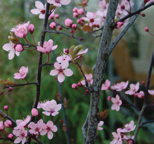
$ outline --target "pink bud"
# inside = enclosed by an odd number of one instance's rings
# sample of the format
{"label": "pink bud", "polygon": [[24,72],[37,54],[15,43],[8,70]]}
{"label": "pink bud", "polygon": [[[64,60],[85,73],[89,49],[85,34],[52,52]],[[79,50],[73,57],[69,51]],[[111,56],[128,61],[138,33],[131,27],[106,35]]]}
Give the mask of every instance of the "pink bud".
{"label": "pink bud", "polygon": [[111,96],[108,96],[107,100],[110,101],[111,101]]}
{"label": "pink bud", "polygon": [[73,12],[77,12],[78,8],[76,7],[74,7],[73,10]]}
{"label": "pink bud", "polygon": [[76,30],[77,28],[77,24],[72,24],[72,29]]}
{"label": "pink bud", "polygon": [[125,9],[125,5],[121,5],[121,9]]}
{"label": "pink bud", "polygon": [[28,30],[32,35],[35,29],[34,25],[32,24],[31,23],[28,27]]}
{"label": "pink bud", "polygon": [[142,81],[142,85],[145,85],[145,81]]}
{"label": "pink bud", "polygon": [[9,108],[6,104],[4,107],[4,111],[5,109],[7,111]]}
{"label": "pink bud", "polygon": [[86,6],[87,5],[87,1],[83,1],[82,4]]}
{"label": "pink bud", "polygon": [[149,28],[147,27],[146,26],[144,30],[147,32],[149,32]]}
{"label": "pink bud", "polygon": [[21,44],[17,44],[15,47],[15,50],[18,52],[22,52],[24,49],[22,45]]}
{"label": "pink bud", "polygon": [[59,19],[59,14],[55,14],[55,18]]}
{"label": "pink bud", "polygon": [[143,14],[140,15],[143,17],[147,16],[143,13]]}
{"label": "pink bud", "polygon": [[56,29],[56,23],[55,22],[51,22],[49,26],[51,29]]}
{"label": "pink bud", "polygon": [[119,29],[123,26],[123,22],[117,22],[117,27],[115,28]]}
{"label": "pink bud", "polygon": [[78,84],[78,87],[83,87],[82,83],[80,81]]}
{"label": "pink bud", "polygon": [[13,138],[13,134],[10,133],[8,136],[8,138],[12,139]]}
{"label": "pink bud", "polygon": [[77,84],[73,83],[75,84],[72,84],[72,88],[75,89],[77,89]]}
{"label": "pink bud", "polygon": [[5,127],[12,127],[12,122],[10,120],[6,120],[4,123]]}
{"label": "pink bud", "polygon": [[84,14],[84,10],[81,8],[82,9],[78,9],[77,12],[79,15],[83,15]]}
{"label": "pink bud", "polygon": [[3,131],[5,128],[4,124],[3,126],[3,121],[1,122],[0,120],[0,131]]}
{"label": "pink bud", "polygon": [[62,30],[62,26],[58,26],[57,29],[58,31]]}
{"label": "pink bud", "polygon": [[138,95],[138,93],[136,93],[135,92],[134,97],[137,97]]}
{"label": "pink bud", "polygon": [[71,27],[73,23],[74,22],[70,19],[68,17],[65,21],[65,25],[68,27]]}
{"label": "pink bud", "polygon": [[54,15],[55,14],[51,13],[48,19],[53,20],[54,19]]}
{"label": "pink bud", "polygon": [[10,92],[14,89],[12,87],[9,87],[8,92]]}
{"label": "pink bud", "polygon": [[37,109],[35,108],[34,107],[31,111],[32,116],[37,116],[39,113]]}
{"label": "pink bud", "polygon": [[78,13],[74,12],[73,15],[73,17],[78,18]]}
{"label": "pink bud", "polygon": [[89,90],[87,88],[86,91],[87,95],[89,92]]}
{"label": "pink bud", "polygon": [[69,54],[69,49],[64,49],[63,52],[67,54]]}

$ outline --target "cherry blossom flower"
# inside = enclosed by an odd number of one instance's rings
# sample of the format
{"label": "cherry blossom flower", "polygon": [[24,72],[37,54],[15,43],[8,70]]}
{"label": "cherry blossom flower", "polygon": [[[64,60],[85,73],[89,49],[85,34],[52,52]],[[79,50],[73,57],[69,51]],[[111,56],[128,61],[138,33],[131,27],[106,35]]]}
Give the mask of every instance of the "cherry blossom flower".
{"label": "cherry blossom flower", "polygon": [[[85,76],[89,85],[93,84],[93,76],[90,72],[90,74],[85,74]],[[84,79],[83,81],[82,79],[81,84],[84,85],[86,84]]]}
{"label": "cherry blossom flower", "polygon": [[97,130],[103,130],[103,128],[101,127],[104,123],[105,122],[101,121],[98,123]]}
{"label": "cherry blossom flower", "polygon": [[133,95],[133,94],[139,90],[139,82],[136,84],[130,84],[130,90],[126,91],[125,94]]}
{"label": "cherry blossom flower", "polygon": [[136,125],[134,125],[134,121],[132,120],[128,125],[127,123],[121,131],[122,132],[126,132],[127,133],[133,131],[135,129]]}
{"label": "cherry blossom flower", "polygon": [[39,18],[42,19],[46,18],[45,17],[45,7],[47,7],[43,5],[40,1],[36,1],[35,4],[36,8],[31,10],[31,13],[35,15],[39,14]]}
{"label": "cherry blossom flower", "polygon": [[102,87],[101,90],[107,90],[110,86],[110,81],[108,80],[107,79],[103,85],[102,83]]}
{"label": "cherry blossom flower", "polygon": [[20,55],[20,52],[17,52],[14,47],[16,46],[10,41],[10,43],[7,43],[3,45],[3,49],[6,51],[9,51],[8,59],[11,60],[13,59],[15,54],[18,56]]}
{"label": "cherry blossom flower", "polygon": [[31,111],[32,116],[37,116],[39,113],[37,109],[35,108],[34,107]]}
{"label": "cherry blossom flower", "polygon": [[72,1],[70,0],[47,0],[48,3],[52,4],[57,7],[61,7],[61,5],[67,5]]}
{"label": "cherry blossom flower", "polygon": [[123,137],[123,141],[124,139],[127,143],[128,141],[128,144],[133,144],[133,142],[134,136],[128,135],[124,135]]}
{"label": "cherry blossom flower", "polygon": [[14,143],[18,143],[22,142],[22,144],[24,144],[26,142],[27,130],[24,129],[24,127],[19,128],[21,129],[14,129],[13,132],[14,135],[18,137],[14,140]]}
{"label": "cherry blossom flower", "polygon": [[30,123],[28,126],[28,128],[30,128],[29,132],[32,134],[37,135],[40,133],[45,126],[45,124],[44,124],[42,119],[40,119],[37,123],[31,122]]}
{"label": "cherry blossom flower", "polygon": [[73,71],[71,69],[67,69],[67,68],[69,64],[64,63],[66,64],[64,65],[60,64],[57,62],[55,62],[54,65],[55,69],[50,71],[50,75],[54,76],[57,75],[57,78],[60,83],[61,83],[65,80],[65,76],[72,76],[73,75]]}
{"label": "cherry blossom flower", "polygon": [[65,21],[65,25],[68,27],[71,27],[73,23],[74,22],[70,19],[68,17]]}
{"label": "cherry blossom flower", "polygon": [[23,66],[19,69],[19,73],[15,73],[14,75],[14,79],[24,79],[27,75],[28,71],[28,67]]}
{"label": "cherry blossom flower", "polygon": [[148,90],[148,93],[153,96],[154,96],[154,90]]}
{"label": "cherry blossom flower", "polygon": [[5,127],[3,124],[3,121],[0,121],[0,131],[3,131]]}
{"label": "cherry blossom flower", "polygon": [[58,112],[61,108],[61,104],[56,104],[58,103],[54,100],[50,100],[52,101],[47,101],[43,103],[39,103],[38,108],[41,108],[46,111],[42,112],[44,114],[48,116],[50,115],[55,116],[60,112]]}
{"label": "cherry blossom flower", "polygon": [[[49,54],[50,53],[57,48],[58,45],[53,46],[53,41],[51,38],[48,42],[46,41],[44,42],[43,47],[41,46],[37,46],[37,50],[44,53]],[[40,42],[37,44],[40,45]]]}
{"label": "cherry blossom flower", "polygon": [[116,98],[111,98],[111,100],[113,104],[111,108],[113,110],[119,111],[120,109],[120,105],[122,105],[122,101],[120,99],[119,95],[116,95]]}
{"label": "cherry blossom flower", "polygon": [[12,127],[12,122],[10,120],[6,120],[4,123],[5,127]]}
{"label": "cherry blossom flower", "polygon": [[27,34],[28,31],[27,28],[30,23],[29,21],[26,23],[20,24],[16,26],[16,27],[11,29],[12,33],[13,31],[17,37],[24,38]]}
{"label": "cherry blossom flower", "polygon": [[48,121],[47,124],[42,128],[45,130],[41,130],[43,131],[39,134],[43,135],[47,134],[48,138],[51,139],[53,138],[53,133],[51,132],[56,132],[57,131],[57,127],[54,125],[52,121]]}
{"label": "cherry blossom flower", "polygon": [[121,128],[118,128],[117,130],[117,134],[116,132],[112,132],[112,134],[114,138],[112,142],[109,143],[112,144],[122,144],[122,138],[120,132],[121,132]]}
{"label": "cherry blossom flower", "polygon": [[139,98],[143,98],[144,96],[145,95],[143,91],[141,91],[138,93],[133,94]]}
{"label": "cherry blossom flower", "polygon": [[128,81],[126,82],[122,82],[115,84],[112,86],[111,85],[111,89],[118,91],[120,91],[126,89],[128,85]]}
{"label": "cherry blossom flower", "polygon": [[63,54],[62,56],[58,56],[57,58],[57,62],[61,63],[63,65],[68,65],[69,61],[71,61],[71,60],[70,56],[66,55]]}

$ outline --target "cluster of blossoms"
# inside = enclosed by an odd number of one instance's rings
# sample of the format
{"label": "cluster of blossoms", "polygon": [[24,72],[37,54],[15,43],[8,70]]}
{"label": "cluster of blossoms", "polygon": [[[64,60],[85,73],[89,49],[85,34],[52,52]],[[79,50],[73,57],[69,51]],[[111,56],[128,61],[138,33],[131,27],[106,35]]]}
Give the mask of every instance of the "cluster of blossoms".
{"label": "cluster of blossoms", "polygon": [[[30,122],[31,118],[32,117],[28,115],[25,120],[16,120],[16,127],[14,127],[12,133],[9,134],[7,138],[14,139],[14,143],[19,143],[21,142],[23,144],[26,142],[26,138],[28,137],[28,131],[31,135],[35,135],[37,137],[39,134],[43,136],[47,134],[48,138],[51,139],[53,138],[53,132],[56,132],[57,130],[57,126],[52,123],[54,122],[50,121],[46,122],[48,123],[44,123],[44,120],[40,119],[36,122],[38,123],[32,122]],[[38,109],[40,108],[44,110],[45,111],[41,112],[47,116],[55,116],[60,112],[58,112],[61,108],[61,104],[56,104],[58,103],[54,100],[50,100],[52,101],[48,101],[41,103],[38,104]],[[5,131],[5,127],[12,128],[12,121],[8,120],[6,120],[3,125],[3,121],[0,121],[0,131]],[[39,114],[38,110],[34,108],[33,108],[31,112],[32,116],[38,116]],[[8,110],[8,106],[4,106],[4,109],[7,110]]]}
{"label": "cluster of blossoms", "polygon": [[116,132],[112,132],[113,138],[114,138],[112,142],[109,144],[121,144],[125,141],[130,144],[134,143],[133,142],[133,140],[134,136],[130,135],[130,132],[135,130],[136,125],[134,125],[134,121],[132,121],[129,123],[124,125],[124,128],[118,128],[117,130],[117,134]]}

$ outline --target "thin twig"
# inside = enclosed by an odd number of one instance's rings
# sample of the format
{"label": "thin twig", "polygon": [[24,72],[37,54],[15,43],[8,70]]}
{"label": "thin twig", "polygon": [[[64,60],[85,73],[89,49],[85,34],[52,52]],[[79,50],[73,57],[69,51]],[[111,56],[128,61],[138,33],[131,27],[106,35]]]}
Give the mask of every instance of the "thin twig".
{"label": "thin twig", "polygon": [[37,85],[37,83],[35,82],[30,83],[18,84],[8,86],[4,86],[4,90],[5,88],[14,87],[22,86],[29,85]]}
{"label": "thin twig", "polygon": [[154,120],[151,120],[143,122],[140,124],[140,128],[141,127],[146,124],[154,122]]}

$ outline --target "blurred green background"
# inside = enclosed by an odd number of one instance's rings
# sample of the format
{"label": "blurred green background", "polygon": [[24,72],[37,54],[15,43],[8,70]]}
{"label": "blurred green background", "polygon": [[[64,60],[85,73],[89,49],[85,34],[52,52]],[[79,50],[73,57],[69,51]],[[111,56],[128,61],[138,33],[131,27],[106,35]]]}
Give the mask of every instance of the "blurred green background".
{"label": "blurred green background", "polygon": [[[8,36],[11,28],[17,25],[22,22],[31,21],[29,22],[35,25],[35,30],[34,34],[36,42],[40,41],[40,39],[43,21],[37,18],[39,16],[35,16],[30,13],[30,9],[35,7],[33,0],[26,1],[22,0],[7,0],[3,1],[0,1],[0,14],[1,18],[0,23],[0,46],[1,50],[0,55],[0,79],[7,80],[5,79],[9,78],[16,83],[25,83],[25,81],[19,80],[13,80],[13,74],[22,66],[29,66],[29,71],[27,77],[28,81],[32,82],[36,81],[37,68],[38,52],[34,51],[31,52],[27,51],[21,52],[19,57],[15,56],[13,60],[8,60],[8,52],[4,51],[1,47],[6,43],[8,43]],[[61,86],[63,98],[69,100],[66,111],[67,122],[70,139],[74,139],[74,144],[79,144],[83,143],[82,132],[81,128],[86,118],[89,108],[90,96],[82,97],[81,93],[71,88],[72,83],[76,83],[80,81],[82,77],[79,72],[77,68],[71,64],[70,67],[73,70],[74,74],[72,77],[67,78]],[[107,92],[102,92],[100,102],[100,110],[104,111],[105,109],[109,109],[109,116],[104,120],[103,131],[97,131],[96,144],[109,144],[112,139],[112,132],[115,132],[117,128],[121,127],[132,120],[134,120],[136,125],[137,116],[136,112],[131,108],[121,107],[120,113],[115,111],[110,110],[111,103],[107,101],[107,96],[111,93]],[[24,118],[29,115],[32,107],[35,96],[35,86],[31,85],[29,86],[15,87],[12,92],[0,97],[0,109],[3,110],[3,106],[7,104],[9,107],[9,116],[15,120]],[[59,103],[56,95],[59,93],[58,89],[58,85],[54,77],[50,77],[49,73],[52,67],[48,66],[43,67],[41,89],[41,93],[40,100],[48,100],[55,99]],[[88,34],[79,32],[78,35],[84,37],[89,40],[83,42],[84,47],[89,49],[88,54],[84,55],[83,62],[93,67],[96,59],[100,38],[95,39],[95,38]],[[40,138],[45,144],[54,143],[58,143],[62,142],[66,144],[67,140],[65,132],[60,128],[61,124],[59,121],[63,119],[62,110],[59,115],[55,116],[53,120],[55,125],[59,126],[58,132],[54,133],[54,137],[50,142],[46,136]],[[72,45],[76,45],[81,44],[73,39],[60,35],[52,34],[52,38],[54,42],[54,45],[58,45],[57,51],[56,49],[54,53],[58,56],[63,49],[64,48],[68,48]],[[138,144],[152,144],[154,140],[152,136],[153,126],[148,125],[140,129],[138,137]],[[64,6],[59,10],[57,10],[57,13],[60,13],[60,16],[63,20],[67,17],[73,17],[70,11],[76,4],[72,2],[68,9],[68,7]],[[109,64],[106,71],[105,80],[109,75],[110,65]],[[43,57],[43,62],[46,62],[47,57],[45,54]],[[52,54],[50,58],[50,63],[54,62]],[[113,73],[113,81],[117,80],[115,79],[116,73]],[[0,92],[5,91],[1,84]],[[132,53],[133,47],[131,50],[131,43],[129,51]],[[49,38],[47,33],[46,40],[50,39]],[[140,100],[138,104],[139,106],[142,102]],[[30,35],[27,39],[31,40]],[[138,54],[134,55],[138,58]],[[134,52],[138,53],[137,50]],[[85,89],[80,89],[83,91]],[[42,118],[44,117],[42,114]]]}

